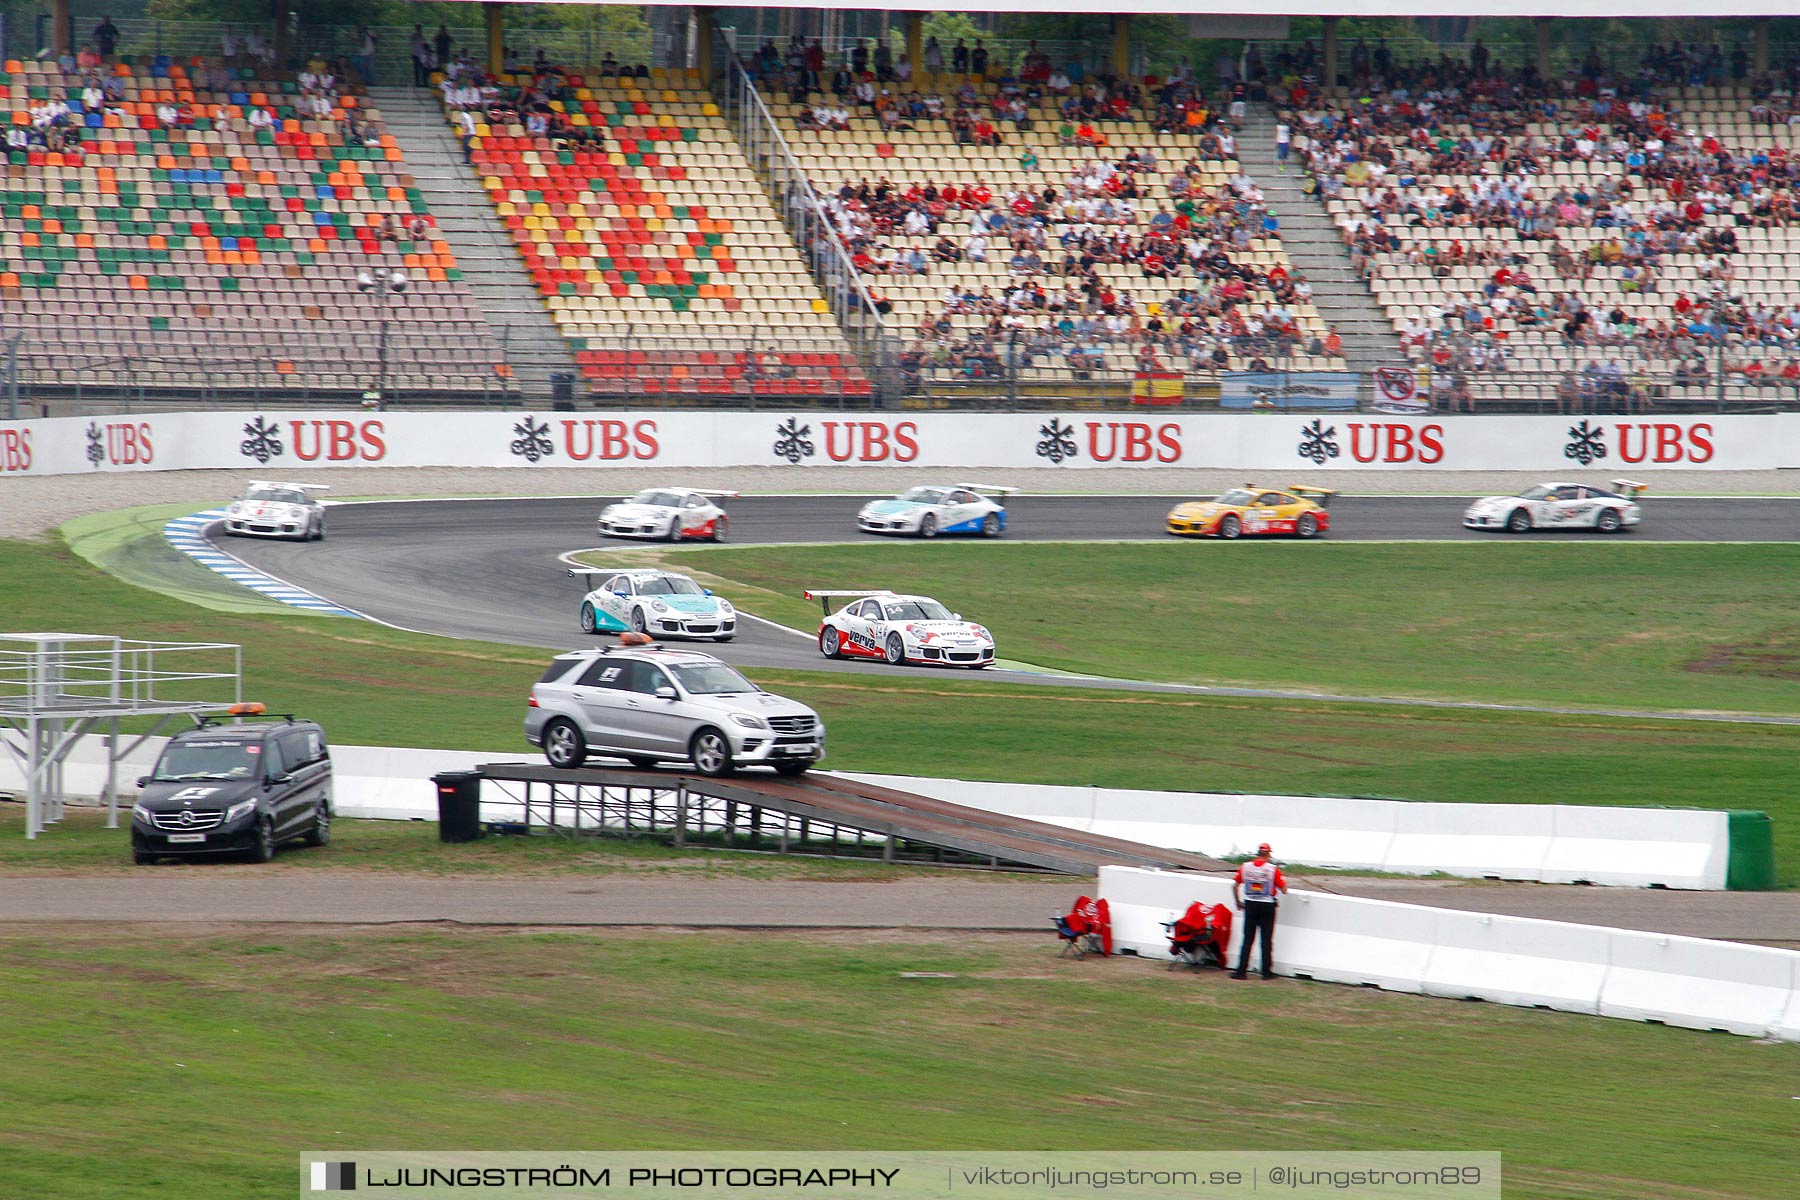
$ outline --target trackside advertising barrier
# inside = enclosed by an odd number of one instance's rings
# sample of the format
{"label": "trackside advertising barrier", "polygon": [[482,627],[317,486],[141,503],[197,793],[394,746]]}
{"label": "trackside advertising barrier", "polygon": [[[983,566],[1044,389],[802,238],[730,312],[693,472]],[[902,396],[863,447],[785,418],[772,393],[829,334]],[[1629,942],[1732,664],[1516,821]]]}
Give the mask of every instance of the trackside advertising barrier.
{"label": "trackside advertising barrier", "polygon": [[866,465],[971,468],[1197,467],[1305,473],[1311,469],[1517,471],[1547,477],[1628,469],[1741,470],[1800,466],[1800,413],[1666,417],[1410,416],[1347,412],[1322,415],[1271,411],[1206,414],[865,414],[667,411],[590,414],[499,412],[307,412],[270,410],[47,419],[0,423],[0,480],[18,475],[241,468],[283,472],[311,467],[690,467]]}
{"label": "trackside advertising barrier", "polygon": [[1283,860],[1308,866],[1559,883],[1579,883],[1700,890],[1766,890],[1774,887],[1772,823],[1760,812],[1593,806],[1435,803],[1355,798],[1154,791],[1021,784],[846,773],[850,778],[900,788],[951,802],[1093,833],[1222,858],[1248,856],[1263,841],[1279,842]]}
{"label": "trackside advertising barrier", "polygon": [[[1417,994],[1545,1008],[1800,1042],[1800,952],[1734,943],[1517,917],[1442,909],[1296,889],[1281,901],[1273,961],[1278,974]],[[1103,866],[1097,894],[1109,904],[1115,948],[1150,959],[1168,959],[1167,938],[1161,925],[1193,903],[1230,903],[1230,881],[1222,877]],[[1228,953],[1236,955],[1238,928]]]}

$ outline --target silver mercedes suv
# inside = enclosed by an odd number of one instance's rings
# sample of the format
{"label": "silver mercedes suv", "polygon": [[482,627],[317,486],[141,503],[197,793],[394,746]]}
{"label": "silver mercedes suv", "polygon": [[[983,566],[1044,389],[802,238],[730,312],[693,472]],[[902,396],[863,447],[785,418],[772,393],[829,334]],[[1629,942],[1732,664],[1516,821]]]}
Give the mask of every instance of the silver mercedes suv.
{"label": "silver mercedes suv", "polygon": [[652,645],[581,650],[557,656],[531,690],[524,726],[526,739],[542,749],[553,767],[576,769],[593,753],[622,757],[641,768],[667,761],[689,761],[704,775],[721,776],[745,765],[766,765],[790,777],[805,772],[824,752],[825,725],[811,708],[759,689],[731,666],[705,653]]}

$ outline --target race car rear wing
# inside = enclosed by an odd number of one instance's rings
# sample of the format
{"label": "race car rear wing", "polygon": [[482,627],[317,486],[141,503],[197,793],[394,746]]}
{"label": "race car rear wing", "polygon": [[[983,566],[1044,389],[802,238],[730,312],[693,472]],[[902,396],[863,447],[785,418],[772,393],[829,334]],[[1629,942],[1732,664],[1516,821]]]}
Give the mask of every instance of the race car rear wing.
{"label": "race car rear wing", "polygon": [[1328,508],[1331,498],[1338,494],[1335,489],[1329,489],[1306,485],[1290,485],[1288,490],[1304,498],[1313,499],[1318,503],[1321,508]]}
{"label": "race car rear wing", "polygon": [[301,483],[261,480],[252,480],[247,485],[247,489],[260,487],[293,489],[304,492],[330,490],[331,485],[311,483]]}
{"label": "race car rear wing", "polygon": [[1614,479],[1610,482],[1620,495],[1627,499],[1635,499],[1647,491],[1647,484],[1627,479]]}
{"label": "race car rear wing", "polygon": [[831,600],[847,598],[888,597],[898,595],[890,589],[810,589],[803,592],[803,599],[820,601],[823,613],[829,614]]}
{"label": "race car rear wing", "polygon": [[1021,490],[1017,487],[969,482],[962,482],[955,485],[960,488],[978,493],[982,493],[1006,496],[1016,494]]}

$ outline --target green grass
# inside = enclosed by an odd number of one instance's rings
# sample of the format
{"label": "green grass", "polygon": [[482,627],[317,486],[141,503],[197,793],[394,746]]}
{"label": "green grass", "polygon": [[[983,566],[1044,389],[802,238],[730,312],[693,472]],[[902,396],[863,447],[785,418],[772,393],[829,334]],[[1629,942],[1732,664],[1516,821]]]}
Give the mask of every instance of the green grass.
{"label": "green grass", "polygon": [[[755,670],[758,682],[812,704],[828,718],[831,769],[1124,787],[1395,796],[1430,801],[1668,805],[1762,809],[1775,818],[1778,875],[1784,887],[1800,886],[1800,801],[1791,785],[1792,764],[1800,753],[1800,727],[1561,716],[1028,687],[957,672],[915,681],[874,667],[849,675]],[[519,734],[523,697],[545,662],[545,652],[424,637],[355,621],[299,615],[220,614],[116,581],[55,546],[0,542],[0,607],[13,627],[128,631],[134,635],[245,643],[248,697],[319,719],[336,742],[530,752]]]}
{"label": "green grass", "polygon": [[[1789,1197],[1797,1046],[1591,1018],[1307,984],[1235,984],[1216,974],[1188,977],[1132,960],[1059,961],[1050,938],[820,937],[373,931],[168,930],[143,938],[92,928],[13,929],[0,940],[0,993],[8,996],[7,1118],[0,1136],[8,1193],[80,1200],[161,1194],[196,1200],[291,1196],[296,1153],[308,1149],[1188,1149],[1494,1149],[1504,1153],[1508,1196],[1640,1200],[1646,1196]],[[956,979],[905,980],[901,971],[954,972]]]}
{"label": "green grass", "polygon": [[[441,843],[435,821],[358,820],[338,818],[326,848],[285,848],[273,864],[250,867],[260,875],[345,870],[419,877],[522,877],[627,875],[711,879],[878,883],[902,879],[945,878],[942,868],[823,857],[791,856],[691,846],[680,850],[652,839],[528,836],[492,836],[471,843]],[[230,859],[165,860],[152,869],[133,865],[130,855],[126,812],[121,812],[121,828],[106,829],[101,809],[69,808],[63,821],[34,842],[24,839],[23,804],[0,804],[0,875],[130,873],[142,878],[149,869],[159,878],[206,878]],[[981,879],[1042,882],[1044,877],[1029,872],[981,872]]]}
{"label": "green grass", "polygon": [[1121,678],[1516,703],[1787,713],[1800,712],[1800,620],[1791,595],[1800,571],[1800,545],[1646,545],[1586,539],[1441,545],[1248,543],[1056,544],[950,542],[637,552],[709,574],[722,592],[754,613],[809,631],[817,627],[819,607],[798,599],[805,586],[881,586],[929,594],[994,630],[1004,657],[1062,670]]}

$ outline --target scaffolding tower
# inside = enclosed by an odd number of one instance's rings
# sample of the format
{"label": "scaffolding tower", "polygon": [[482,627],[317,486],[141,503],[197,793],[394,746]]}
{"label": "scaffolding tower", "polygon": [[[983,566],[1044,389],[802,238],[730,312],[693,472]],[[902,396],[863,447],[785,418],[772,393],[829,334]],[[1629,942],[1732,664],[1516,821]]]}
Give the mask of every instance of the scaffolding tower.
{"label": "scaffolding tower", "polygon": [[63,817],[64,768],[81,740],[97,733],[105,738],[105,779],[102,794],[108,809],[107,827],[118,827],[117,764],[174,720],[226,709],[242,700],[242,649],[237,644],[163,642],[84,634],[38,632],[0,634],[0,742],[19,766],[25,780],[27,807],[26,836],[33,839]]}

